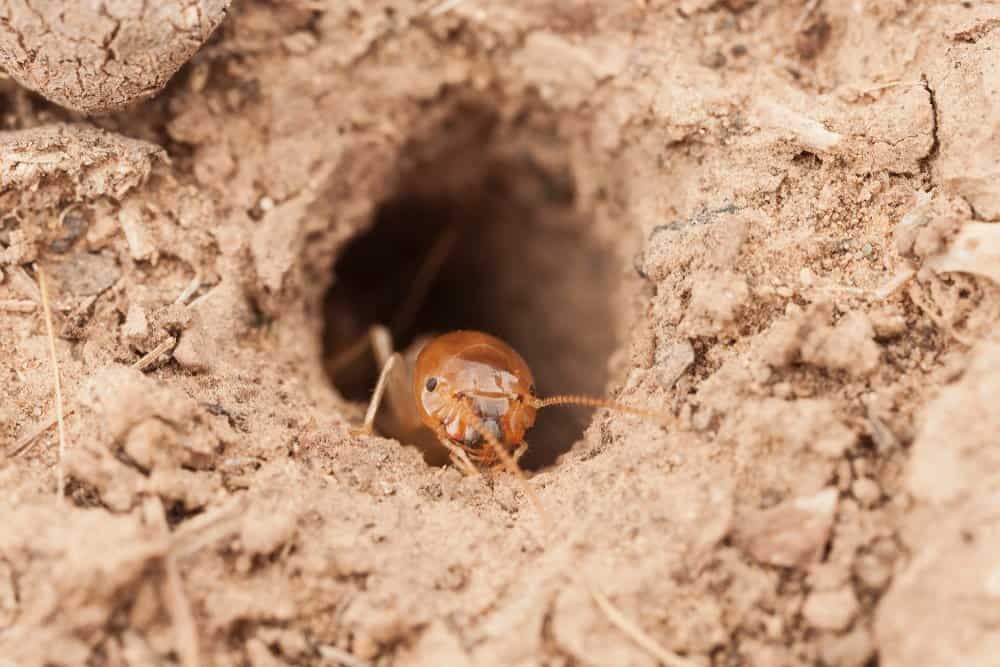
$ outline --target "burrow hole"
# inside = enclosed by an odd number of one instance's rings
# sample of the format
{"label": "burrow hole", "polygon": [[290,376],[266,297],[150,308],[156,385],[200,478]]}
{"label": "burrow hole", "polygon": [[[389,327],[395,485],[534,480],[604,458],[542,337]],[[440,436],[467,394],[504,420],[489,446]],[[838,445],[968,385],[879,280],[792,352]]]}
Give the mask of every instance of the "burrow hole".
{"label": "burrow hole", "polygon": [[[408,153],[395,192],[380,205],[369,228],[349,241],[339,255],[325,303],[325,361],[334,386],[349,400],[367,403],[379,372],[370,351],[333,371],[333,363],[374,323],[390,325],[397,350],[404,351],[421,337],[461,329],[483,330],[511,344],[530,364],[541,396],[566,392],[603,395],[609,382],[609,359],[618,346],[620,266],[612,249],[597,239],[591,219],[574,208],[575,187],[568,169],[538,157],[551,152],[551,136],[541,152],[536,139],[510,139],[491,115],[466,109],[441,123],[439,138],[417,143]],[[527,438],[530,447],[521,464],[529,470],[551,465],[578,441],[592,416],[587,409],[555,408],[541,411]],[[450,247],[437,272],[428,272],[432,252]],[[427,285],[421,298],[414,300],[415,284]],[[387,436],[406,441],[405,433],[385,432]]]}

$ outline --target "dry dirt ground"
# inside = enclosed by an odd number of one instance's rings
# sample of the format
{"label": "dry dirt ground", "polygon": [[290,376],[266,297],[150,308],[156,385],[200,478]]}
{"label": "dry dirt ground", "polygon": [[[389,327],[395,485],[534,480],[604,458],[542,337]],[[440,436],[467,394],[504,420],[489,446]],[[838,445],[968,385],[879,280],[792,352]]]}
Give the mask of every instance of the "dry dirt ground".
{"label": "dry dirt ground", "polygon": [[[129,2],[10,0],[0,16],[0,365],[0,666],[613,665],[908,666],[997,665],[1000,654],[1000,132],[1000,8],[987,2],[675,0],[272,0]],[[605,411],[553,410],[530,436],[530,482],[556,524],[547,532],[513,476],[499,472],[468,478],[392,438],[354,436],[375,371],[370,358],[333,373],[331,360],[372,322],[393,320],[431,247],[450,228],[459,238],[418,309],[399,319],[398,342],[458,327],[481,327],[506,337],[533,365],[541,392],[590,391],[676,415],[673,428]],[[61,465],[52,373],[40,282],[47,275],[65,412],[65,450]],[[680,659],[659,658],[625,634],[589,593],[585,580],[597,585],[620,612]]]}

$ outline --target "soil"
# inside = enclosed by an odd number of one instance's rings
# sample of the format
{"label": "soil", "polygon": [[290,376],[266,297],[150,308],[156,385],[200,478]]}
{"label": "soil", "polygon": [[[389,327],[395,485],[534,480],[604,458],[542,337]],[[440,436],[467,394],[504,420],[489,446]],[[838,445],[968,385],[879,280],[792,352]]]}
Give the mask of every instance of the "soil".
{"label": "soil", "polygon": [[[0,32],[0,195],[0,666],[655,665],[661,660],[626,634],[580,582],[594,582],[622,615],[689,665],[995,665],[1000,651],[1000,336],[1000,9],[986,2],[950,2],[451,0],[164,2],[160,11],[69,1],[9,4]],[[531,363],[541,393],[587,392],[674,415],[674,427],[605,410],[550,409],[529,436],[528,481],[554,522],[547,530],[515,477],[498,470],[467,478],[450,466],[430,465],[404,440],[356,433],[377,369],[367,353],[344,370],[334,360],[371,325],[395,320],[400,350],[427,335],[473,326],[503,336]],[[65,454],[62,459],[40,280],[47,277],[65,414]],[[427,292],[412,308],[406,297],[433,246],[451,229],[457,239]]]}

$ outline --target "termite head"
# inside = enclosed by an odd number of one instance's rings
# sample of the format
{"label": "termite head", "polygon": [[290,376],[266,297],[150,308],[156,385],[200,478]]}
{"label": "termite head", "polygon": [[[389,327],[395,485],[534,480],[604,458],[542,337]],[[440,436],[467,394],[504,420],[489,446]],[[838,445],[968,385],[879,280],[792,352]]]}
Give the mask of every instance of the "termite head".
{"label": "termite head", "polygon": [[523,358],[503,341],[484,333],[468,331],[458,331],[435,338],[422,349],[416,360],[413,391],[421,418],[425,425],[470,452],[473,457],[482,460],[492,460],[495,453],[484,437],[484,429],[508,450],[523,442],[526,431],[534,424],[536,416],[536,400],[532,373]]}

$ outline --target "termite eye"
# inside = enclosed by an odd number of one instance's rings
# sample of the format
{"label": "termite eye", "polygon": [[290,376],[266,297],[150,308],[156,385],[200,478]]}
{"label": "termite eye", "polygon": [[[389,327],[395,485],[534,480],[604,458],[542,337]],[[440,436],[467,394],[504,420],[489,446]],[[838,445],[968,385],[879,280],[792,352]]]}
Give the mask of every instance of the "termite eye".
{"label": "termite eye", "polygon": [[536,388],[534,384],[531,384],[529,388],[529,392],[531,396],[535,396],[536,394]]}
{"label": "termite eye", "polygon": [[432,392],[436,389],[438,382],[437,378],[431,376],[426,382],[425,387],[428,392]]}

